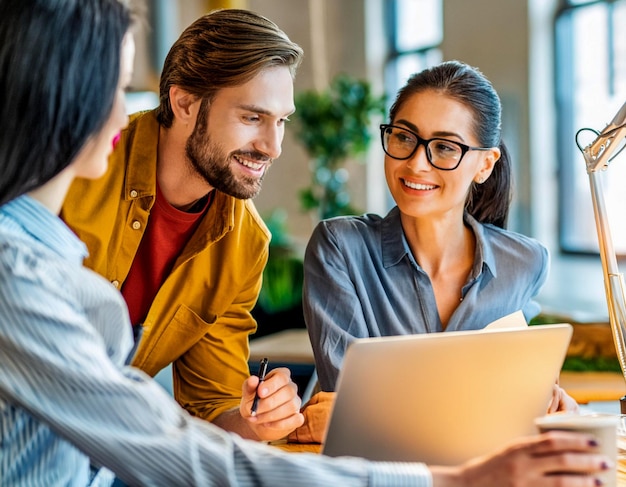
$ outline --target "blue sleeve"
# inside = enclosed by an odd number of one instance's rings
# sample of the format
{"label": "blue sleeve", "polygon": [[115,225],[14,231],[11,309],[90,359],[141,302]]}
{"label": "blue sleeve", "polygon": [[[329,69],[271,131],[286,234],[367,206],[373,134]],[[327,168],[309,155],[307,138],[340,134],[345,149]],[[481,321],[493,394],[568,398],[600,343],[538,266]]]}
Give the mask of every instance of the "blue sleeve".
{"label": "blue sleeve", "polygon": [[527,322],[539,314],[542,308],[536,300],[536,299],[547,280],[550,269],[550,257],[547,248],[540,244],[538,244],[537,251],[539,255],[531,262],[536,262],[534,271],[534,279],[528,287],[528,293],[529,293],[527,302],[523,309],[523,312]]}
{"label": "blue sleeve", "polygon": [[361,304],[350,276],[349,247],[349,239],[345,238],[338,239],[327,222],[321,222],[314,231],[306,250],[304,264],[304,280],[303,305],[305,320],[315,357],[317,372],[321,388],[325,391],[334,391],[346,350],[355,337],[368,337]]}

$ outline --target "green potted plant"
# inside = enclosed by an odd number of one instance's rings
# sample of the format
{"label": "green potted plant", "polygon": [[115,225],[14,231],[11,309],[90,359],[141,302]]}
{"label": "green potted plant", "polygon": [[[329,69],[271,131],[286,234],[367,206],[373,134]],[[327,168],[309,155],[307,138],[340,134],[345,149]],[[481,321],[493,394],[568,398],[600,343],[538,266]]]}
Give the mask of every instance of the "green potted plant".
{"label": "green potted plant", "polygon": [[273,236],[270,244],[268,261],[263,273],[263,285],[259,297],[259,305],[269,313],[277,313],[288,309],[298,304],[301,300],[303,272],[302,267],[302,258],[297,252],[288,233],[286,223],[286,213],[282,210],[275,210],[263,219]]}
{"label": "green potted plant", "polygon": [[344,166],[347,159],[365,153],[372,139],[371,122],[373,116],[385,114],[385,97],[374,95],[369,82],[341,74],[334,78],[329,87],[322,91],[309,90],[298,93],[295,98],[296,110],[294,117],[296,138],[305,148],[311,159],[311,184],[300,191],[300,206],[306,211],[316,210],[320,219],[341,215],[358,213],[356,209],[352,206],[350,196],[347,190],[348,174]]}
{"label": "green potted plant", "polygon": [[[316,211],[317,217],[321,219],[339,215],[357,213],[356,209],[352,206],[347,188],[348,174],[343,165],[348,158],[360,155],[366,151],[372,138],[370,123],[372,116],[385,113],[385,98],[372,95],[370,83],[339,74],[325,91],[305,91],[296,95],[296,137],[304,146],[311,159],[311,183],[299,193],[301,207],[306,211]],[[263,217],[272,234],[268,261],[263,276],[263,283],[258,302],[253,312],[258,324],[257,337],[284,329],[304,327],[302,312],[303,261],[301,253],[292,242],[288,232],[285,212],[279,209]]]}
{"label": "green potted plant", "polygon": [[272,234],[272,239],[270,243],[268,261],[263,272],[263,282],[257,303],[253,311],[258,326],[255,338],[286,329],[293,328],[304,328],[302,309],[303,261],[301,254],[291,238],[287,226],[287,216],[285,210],[277,209],[262,217]]}

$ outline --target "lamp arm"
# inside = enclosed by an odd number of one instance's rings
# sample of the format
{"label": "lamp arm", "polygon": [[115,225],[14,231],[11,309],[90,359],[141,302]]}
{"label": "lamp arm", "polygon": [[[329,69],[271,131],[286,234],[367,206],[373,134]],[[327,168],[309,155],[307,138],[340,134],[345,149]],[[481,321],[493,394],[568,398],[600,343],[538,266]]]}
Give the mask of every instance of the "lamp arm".
{"label": "lamp arm", "polygon": [[[613,154],[626,136],[626,102],[611,121],[593,142],[583,149],[590,186],[598,237],[599,249],[602,264],[606,296],[609,314],[609,319],[615,348],[623,375],[626,381],[626,299],[624,279],[623,274],[619,272],[608,220],[602,184],[597,170],[606,170]],[[626,413],[626,395],[620,399],[622,413]]]}
{"label": "lamp arm", "polygon": [[626,136],[626,101],[612,120],[593,142],[583,149],[583,153],[587,167],[587,172],[594,172],[600,169],[606,169],[614,152],[620,145],[621,140]]}
{"label": "lamp arm", "polygon": [[[599,244],[599,249],[602,265],[606,297],[612,334],[615,348],[622,372],[626,381],[626,299],[624,277],[619,271],[615,254],[608,221],[601,181],[597,172],[590,172],[589,179]],[[623,406],[626,408],[626,401]]]}

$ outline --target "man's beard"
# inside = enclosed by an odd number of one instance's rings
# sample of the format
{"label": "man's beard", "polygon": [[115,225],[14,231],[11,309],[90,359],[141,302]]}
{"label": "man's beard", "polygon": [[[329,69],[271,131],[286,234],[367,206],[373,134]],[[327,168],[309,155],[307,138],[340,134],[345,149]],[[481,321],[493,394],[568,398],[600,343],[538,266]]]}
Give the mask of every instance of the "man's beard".
{"label": "man's beard", "polygon": [[[265,174],[258,178],[242,176],[236,177],[230,167],[231,162],[235,156],[261,161],[267,161],[268,157],[262,153],[235,151],[227,155],[218,143],[211,142],[208,133],[206,122],[196,124],[186,144],[186,154],[193,168],[207,183],[221,192],[239,199],[248,199],[253,198],[260,192],[263,178]],[[199,112],[198,120],[205,118]]]}

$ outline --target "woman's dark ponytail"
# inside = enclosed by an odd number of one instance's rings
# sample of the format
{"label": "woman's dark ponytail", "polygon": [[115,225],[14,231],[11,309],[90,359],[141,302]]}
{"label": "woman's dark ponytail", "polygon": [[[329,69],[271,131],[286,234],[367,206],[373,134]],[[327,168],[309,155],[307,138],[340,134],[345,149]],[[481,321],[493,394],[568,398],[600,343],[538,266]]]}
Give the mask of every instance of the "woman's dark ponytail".
{"label": "woman's dark ponytail", "polygon": [[495,165],[490,177],[482,184],[472,183],[468,193],[465,209],[481,223],[488,223],[504,228],[506,224],[512,195],[511,165],[509,152],[501,141],[501,103],[498,95],[493,86],[478,69],[458,61],[448,61],[422,71],[411,76],[404,87],[400,89],[394,103],[390,109],[390,119],[392,124],[400,108],[415,94],[429,90],[434,90],[438,93],[453,98],[472,110],[474,121],[474,132],[480,147],[499,147],[501,151],[501,158]]}
{"label": "woman's dark ponytail", "polygon": [[465,208],[468,213],[481,223],[486,223],[495,225],[502,228],[506,228],[509,209],[512,197],[511,165],[509,151],[501,140],[499,147],[501,154],[500,158],[495,164],[492,172],[489,178],[483,183],[479,184],[475,182],[471,185]]}

